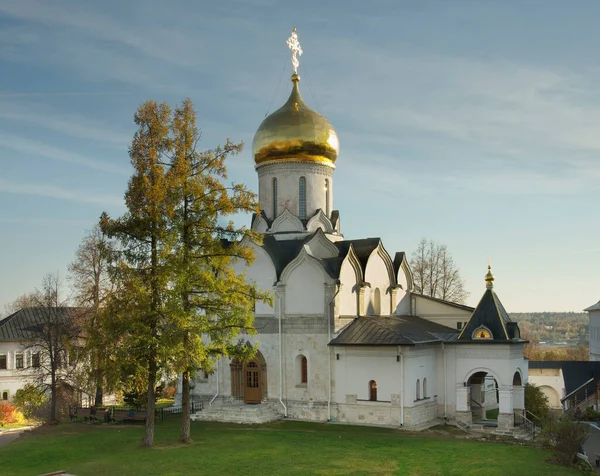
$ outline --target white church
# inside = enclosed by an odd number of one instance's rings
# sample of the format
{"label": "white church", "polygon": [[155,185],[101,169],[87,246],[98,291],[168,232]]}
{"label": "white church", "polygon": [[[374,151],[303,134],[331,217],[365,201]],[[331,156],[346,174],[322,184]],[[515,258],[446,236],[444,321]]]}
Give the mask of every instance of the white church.
{"label": "white church", "polygon": [[221,358],[212,374],[197,375],[192,383],[192,398],[204,401],[204,409],[193,418],[253,422],[282,418],[421,428],[445,418],[468,426],[485,417],[485,409],[495,405],[499,409],[498,429],[507,430],[514,426],[516,414],[523,414],[527,362],[523,355],[525,342],[520,336],[518,325],[509,318],[493,288],[494,277],[489,270],[482,285],[483,296],[475,308],[423,296],[415,286],[405,252],[390,253],[379,238],[346,239],[342,233],[340,213],[334,206],[334,184],[339,148],[338,135],[328,120],[308,107],[300,95],[297,57],[301,52],[295,31],[289,41],[294,69],[290,97],[283,106],[264,119],[253,138],[253,150],[262,214],[253,217],[252,228],[265,236],[262,245],[254,244],[256,260],[246,271],[248,277],[274,296],[273,306],[257,302],[255,310],[256,336],[246,336],[250,344],[257,343],[259,350],[254,359],[244,362]]}

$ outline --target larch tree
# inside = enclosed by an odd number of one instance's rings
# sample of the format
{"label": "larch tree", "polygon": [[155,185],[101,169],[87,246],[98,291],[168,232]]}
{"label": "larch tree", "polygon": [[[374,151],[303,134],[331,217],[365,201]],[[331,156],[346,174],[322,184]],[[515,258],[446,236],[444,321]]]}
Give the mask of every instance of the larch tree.
{"label": "larch tree", "polygon": [[414,283],[424,295],[448,301],[459,303],[464,303],[469,293],[465,290],[464,281],[446,245],[440,244],[434,241],[423,238],[420,242],[416,250],[412,255],[409,262],[413,275]]}
{"label": "larch tree", "polygon": [[109,352],[111,341],[104,332],[103,317],[106,310],[106,301],[115,287],[109,273],[114,258],[113,244],[102,231],[99,225],[95,225],[84,237],[76,252],[74,261],[69,265],[70,279],[74,293],[74,298],[78,306],[89,309],[88,318],[85,323],[86,344],[85,345],[89,359],[87,363],[89,379],[95,390],[94,406],[99,406],[103,404],[104,387],[114,379],[107,379],[109,373]]}
{"label": "larch tree", "polygon": [[118,272],[113,274],[120,279],[114,299],[118,304],[110,306],[111,317],[119,330],[120,346],[125,349],[132,364],[138,366],[145,374],[147,393],[147,414],[143,446],[154,446],[155,410],[155,394],[159,369],[163,327],[165,322],[164,305],[170,282],[166,258],[172,248],[170,226],[172,207],[169,202],[168,183],[166,168],[170,143],[170,107],[164,103],[159,104],[153,101],[147,101],[138,108],[134,120],[138,127],[129,150],[130,157],[134,172],[129,182],[125,197],[127,212],[119,219],[112,219],[104,213],[101,219],[102,231],[120,243]]}
{"label": "larch tree", "polygon": [[226,218],[237,213],[259,213],[257,197],[242,184],[227,184],[226,158],[241,152],[243,145],[227,140],[224,146],[212,150],[198,151],[196,147],[200,137],[196,122],[196,112],[190,99],[186,99],[175,111],[172,123],[172,165],[168,174],[175,204],[173,226],[177,233],[177,241],[171,256],[174,299],[170,307],[171,353],[182,379],[182,419],[180,440],[187,443],[190,439],[190,380],[199,369],[210,372],[219,356],[252,353],[253,349],[237,340],[241,332],[253,333],[253,307],[256,300],[270,301],[269,295],[259,289],[242,274],[235,273],[233,263],[240,260],[249,265],[254,258],[251,242],[259,242],[261,236],[246,227],[238,227]]}

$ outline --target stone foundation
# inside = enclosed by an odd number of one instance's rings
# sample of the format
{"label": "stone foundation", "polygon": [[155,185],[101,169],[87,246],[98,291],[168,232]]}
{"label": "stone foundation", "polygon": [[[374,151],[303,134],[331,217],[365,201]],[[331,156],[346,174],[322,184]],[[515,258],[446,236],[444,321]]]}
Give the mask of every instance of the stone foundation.
{"label": "stone foundation", "polygon": [[460,411],[454,412],[454,416],[457,422],[464,425],[469,426],[472,424],[472,415],[470,411],[466,412]]}
{"label": "stone foundation", "polygon": [[503,413],[499,413],[498,418],[498,431],[506,431],[510,430],[514,428],[514,414],[510,413],[511,414]]}

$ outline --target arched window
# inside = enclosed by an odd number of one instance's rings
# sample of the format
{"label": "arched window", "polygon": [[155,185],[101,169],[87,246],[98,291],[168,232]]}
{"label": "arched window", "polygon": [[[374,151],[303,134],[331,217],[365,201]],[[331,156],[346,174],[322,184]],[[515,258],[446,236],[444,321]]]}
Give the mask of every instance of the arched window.
{"label": "arched window", "polygon": [[374,292],[373,303],[373,312],[375,316],[379,316],[381,313],[381,302],[380,289],[376,288]]}
{"label": "arched window", "polygon": [[372,380],[369,383],[369,400],[372,401],[377,401],[377,386],[376,381]]}
{"label": "arched window", "polygon": [[8,399],[8,393],[9,392],[5,391],[2,394],[2,400],[7,401]]}
{"label": "arched window", "polygon": [[278,209],[277,205],[278,197],[278,183],[277,178],[273,178],[272,182],[273,196],[273,214],[272,218],[273,220],[278,217],[277,216]]}
{"label": "arched window", "polygon": [[324,185],[325,197],[325,212],[327,217],[331,216],[330,215],[330,200],[329,179],[325,179]]}
{"label": "arched window", "polygon": [[303,384],[307,384],[308,376],[308,366],[307,359],[304,355],[301,358],[301,383]]}
{"label": "arched window", "polygon": [[423,397],[424,399],[427,398],[427,380],[425,377],[423,380]]}
{"label": "arched window", "polygon": [[306,181],[305,177],[300,177],[299,182],[299,217],[302,221],[306,219]]}
{"label": "arched window", "polygon": [[417,379],[416,384],[416,400],[420,400],[421,396],[420,389],[421,391],[420,384],[420,379]]}

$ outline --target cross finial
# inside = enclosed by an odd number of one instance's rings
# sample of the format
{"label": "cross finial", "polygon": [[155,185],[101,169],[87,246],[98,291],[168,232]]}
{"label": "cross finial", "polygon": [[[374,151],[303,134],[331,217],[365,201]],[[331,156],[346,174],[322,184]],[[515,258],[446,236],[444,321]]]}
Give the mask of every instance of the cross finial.
{"label": "cross finial", "polygon": [[294,73],[296,73],[299,65],[299,61],[297,56],[301,56],[303,52],[300,45],[297,34],[296,29],[297,28],[293,28],[292,33],[290,37],[286,42],[288,46],[292,52],[292,62],[294,70]]}

